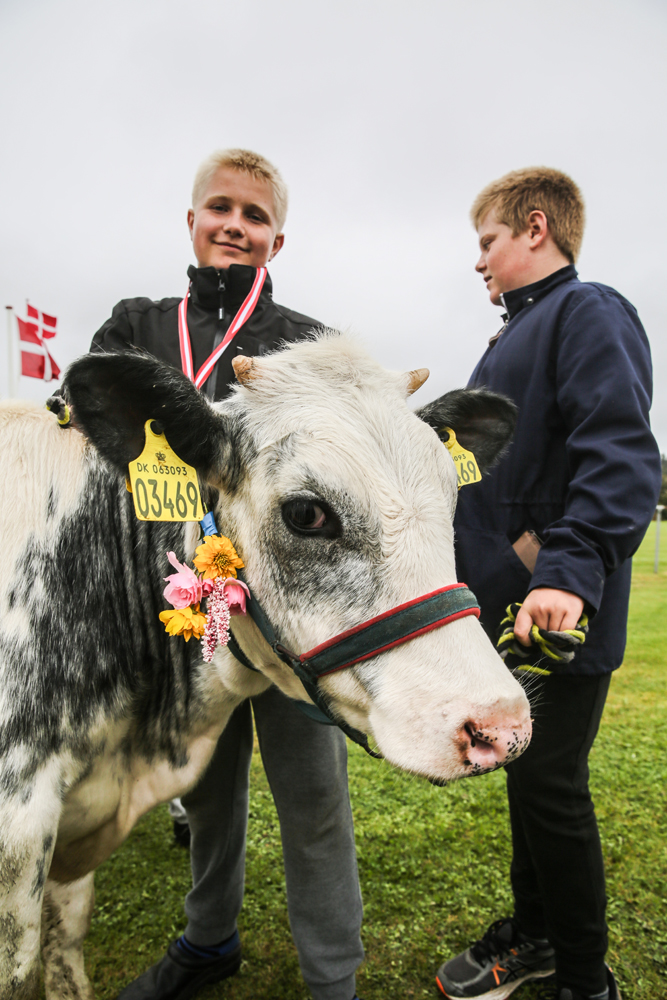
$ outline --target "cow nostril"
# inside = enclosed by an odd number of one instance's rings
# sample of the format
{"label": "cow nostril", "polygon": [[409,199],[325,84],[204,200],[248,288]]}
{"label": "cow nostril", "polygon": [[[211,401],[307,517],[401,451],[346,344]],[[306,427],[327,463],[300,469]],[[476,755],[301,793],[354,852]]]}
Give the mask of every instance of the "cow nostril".
{"label": "cow nostril", "polygon": [[464,725],[464,729],[470,740],[471,747],[474,748],[477,742],[487,745],[491,745],[494,741],[483,733],[475,723],[469,721]]}
{"label": "cow nostril", "polygon": [[475,747],[476,739],[479,738],[477,731],[477,726],[475,726],[470,722],[466,722],[465,726],[463,727],[467,733],[470,739],[470,747]]}

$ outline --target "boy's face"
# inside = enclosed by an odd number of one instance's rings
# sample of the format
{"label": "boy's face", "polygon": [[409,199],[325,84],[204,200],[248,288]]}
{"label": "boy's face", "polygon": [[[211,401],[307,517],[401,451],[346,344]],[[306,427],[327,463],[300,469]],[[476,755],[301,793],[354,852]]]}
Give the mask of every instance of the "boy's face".
{"label": "boy's face", "polygon": [[232,264],[244,264],[256,267],[264,266],[278,253],[283,244],[284,236],[278,232],[272,189],[267,181],[260,180],[229,167],[221,167],[212,178],[198,204],[188,211],[188,224],[198,265],[202,267],[211,266],[217,269],[227,268]]}
{"label": "boy's face", "polygon": [[508,225],[498,222],[495,209],[492,209],[478,226],[478,234],[481,253],[475,268],[483,277],[488,289],[491,302],[495,305],[502,305],[500,295],[513,289],[520,288],[534,280],[533,274],[534,256],[531,249],[531,230],[514,237]]}

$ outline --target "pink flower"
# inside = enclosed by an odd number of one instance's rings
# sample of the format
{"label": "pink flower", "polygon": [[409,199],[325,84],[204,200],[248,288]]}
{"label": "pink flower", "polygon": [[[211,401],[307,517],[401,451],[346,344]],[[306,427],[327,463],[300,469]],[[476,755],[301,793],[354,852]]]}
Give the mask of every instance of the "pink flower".
{"label": "pink flower", "polygon": [[225,592],[225,579],[219,577],[212,581],[213,586],[207,602],[207,618],[205,630],[202,640],[203,658],[205,662],[211,662],[217,645],[226,645],[229,640],[229,632],[230,612]]}
{"label": "pink flower", "polygon": [[202,600],[204,593],[201,581],[191,568],[177,560],[174,552],[167,552],[169,563],[179,572],[164,578],[168,585],[164,591],[164,597],[174,608],[179,609],[196,604]]}
{"label": "pink flower", "polygon": [[222,581],[224,594],[228,604],[230,616],[241,615],[246,613],[246,595],[250,600],[250,594],[249,589],[243,581],[229,577]]}

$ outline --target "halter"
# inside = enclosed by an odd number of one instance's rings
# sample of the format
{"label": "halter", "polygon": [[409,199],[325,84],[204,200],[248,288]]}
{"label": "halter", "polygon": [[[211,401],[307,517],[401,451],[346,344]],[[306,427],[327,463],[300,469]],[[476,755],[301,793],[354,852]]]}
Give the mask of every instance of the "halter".
{"label": "halter", "polygon": [[[363,747],[372,757],[382,757],[370,748],[365,734],[335,717],[318,685],[319,678],[354,665],[391,649],[427,632],[469,615],[479,618],[480,609],[475,597],[465,584],[457,583],[434,591],[389,610],[341,633],[299,656],[280,643],[271,623],[254,595],[247,605],[247,612],[256,624],[263,637],[277,656],[290,667],[302,683],[314,706],[299,702],[298,706],[310,717],[325,724],[336,725],[354,742]],[[230,632],[228,647],[237,660],[248,668],[258,672]],[[239,570],[239,577],[244,580],[244,574]]]}
{"label": "halter", "polygon": [[[295,701],[299,708],[312,719],[325,724],[338,726],[351,740],[364,748],[369,755],[380,759],[382,755],[369,748],[367,735],[335,717],[318,685],[319,678],[338,671],[378,655],[428,632],[470,615],[480,618],[480,608],[474,595],[464,583],[457,583],[436,590],[393,608],[334,636],[303,654],[293,652],[281,643],[267,615],[249,587],[250,599],[246,605],[246,613],[250,615],[265,640],[278,658],[293,670],[314,704]],[[227,647],[234,657],[245,667],[259,673],[230,631]],[[199,523],[204,536],[218,533],[214,514],[210,510]],[[238,577],[248,586],[243,570],[238,570]]]}

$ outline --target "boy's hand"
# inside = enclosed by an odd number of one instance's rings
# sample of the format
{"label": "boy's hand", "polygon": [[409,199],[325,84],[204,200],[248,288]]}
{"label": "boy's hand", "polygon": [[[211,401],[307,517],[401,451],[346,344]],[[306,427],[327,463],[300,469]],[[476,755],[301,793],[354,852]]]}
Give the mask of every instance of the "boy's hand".
{"label": "boy's hand", "polygon": [[575,628],[583,612],[584,600],[572,592],[548,588],[536,588],[529,593],[518,613],[514,627],[514,635],[525,646],[531,645],[529,634],[533,623],[544,630],[555,631],[562,631]]}

